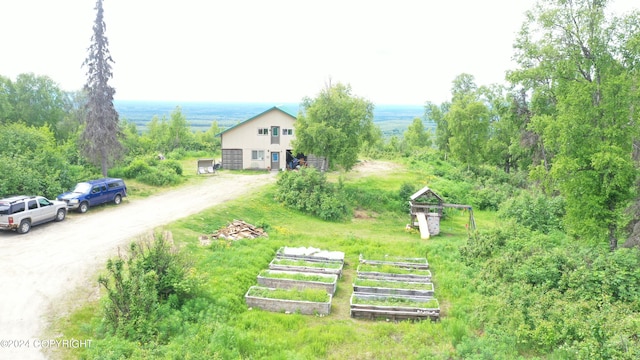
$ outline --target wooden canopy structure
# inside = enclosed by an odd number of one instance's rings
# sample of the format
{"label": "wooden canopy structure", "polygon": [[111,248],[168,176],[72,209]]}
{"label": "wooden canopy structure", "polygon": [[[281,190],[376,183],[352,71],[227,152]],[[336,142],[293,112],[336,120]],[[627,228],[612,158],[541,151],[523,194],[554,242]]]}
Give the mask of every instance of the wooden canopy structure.
{"label": "wooden canopy structure", "polygon": [[443,213],[443,208],[455,208],[469,210],[469,229],[475,230],[476,226],[473,214],[473,210],[470,205],[450,204],[444,202],[443,198],[427,186],[419,190],[410,197],[410,205],[411,227],[419,227],[422,239],[427,239],[432,235],[438,235],[440,231],[439,223]]}
{"label": "wooden canopy structure", "polygon": [[215,174],[218,169],[219,169],[221,164],[220,163],[216,163],[214,159],[198,159],[197,162],[197,174]]}

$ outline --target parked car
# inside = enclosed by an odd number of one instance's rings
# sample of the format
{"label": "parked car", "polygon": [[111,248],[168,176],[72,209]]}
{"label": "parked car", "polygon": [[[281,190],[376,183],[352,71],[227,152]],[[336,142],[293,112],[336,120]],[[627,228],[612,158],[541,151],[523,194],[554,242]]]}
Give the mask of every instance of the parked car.
{"label": "parked car", "polygon": [[121,203],[123,198],[127,196],[127,187],[122,179],[114,178],[104,178],[102,179],[92,180],[85,182],[81,182],[76,185],[73,191],[58,195],[57,200],[66,202],[68,209],[75,210],[81,213],[84,213],[91,207],[109,202],[113,202],[117,205]]}
{"label": "parked car", "polygon": [[0,229],[5,230],[13,230],[23,234],[29,232],[32,226],[51,221],[62,221],[66,218],[67,208],[66,203],[61,201],[51,200],[41,196],[15,196],[7,198],[0,199]]}

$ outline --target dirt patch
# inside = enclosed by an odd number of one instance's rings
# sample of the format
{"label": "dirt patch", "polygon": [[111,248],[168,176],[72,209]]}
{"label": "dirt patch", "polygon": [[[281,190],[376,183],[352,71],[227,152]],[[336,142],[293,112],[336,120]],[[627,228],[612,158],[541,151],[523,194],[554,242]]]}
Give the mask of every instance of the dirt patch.
{"label": "dirt patch", "polygon": [[354,218],[359,219],[372,219],[376,218],[376,213],[366,210],[360,209],[358,209],[354,211]]}
{"label": "dirt patch", "polygon": [[395,171],[401,168],[399,164],[391,162],[378,160],[363,160],[356,164],[352,170],[356,174],[363,176],[373,175],[382,173],[386,173],[390,172]]}

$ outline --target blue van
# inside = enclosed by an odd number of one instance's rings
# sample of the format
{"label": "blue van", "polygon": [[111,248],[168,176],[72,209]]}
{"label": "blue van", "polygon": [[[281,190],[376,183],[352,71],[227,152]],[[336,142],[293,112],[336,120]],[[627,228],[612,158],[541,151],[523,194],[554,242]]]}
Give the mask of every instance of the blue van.
{"label": "blue van", "polygon": [[66,201],[68,209],[75,210],[81,213],[85,213],[90,207],[102,204],[109,202],[113,202],[117,205],[121,203],[123,198],[127,196],[127,189],[123,180],[116,178],[104,178],[102,179],[92,180],[85,182],[81,182],[76,185],[73,191],[58,195],[57,200]]}

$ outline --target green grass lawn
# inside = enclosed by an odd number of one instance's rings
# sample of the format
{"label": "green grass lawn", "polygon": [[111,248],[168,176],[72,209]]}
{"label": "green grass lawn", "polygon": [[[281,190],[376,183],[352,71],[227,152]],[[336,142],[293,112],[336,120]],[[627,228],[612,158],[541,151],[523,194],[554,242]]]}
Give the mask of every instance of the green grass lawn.
{"label": "green grass lawn", "polygon": [[[468,288],[473,275],[460,260],[458,248],[467,242],[468,212],[452,212],[441,224],[441,234],[422,241],[418,232],[405,230],[410,214],[371,210],[375,216],[357,218],[341,223],[327,222],[287,209],[273,201],[275,185],[261,192],[221,205],[185,219],[166,225],[165,229],[172,231],[174,240],[191,261],[193,273],[202,279],[203,284],[197,297],[186,302],[181,311],[169,312],[163,322],[163,333],[154,344],[142,344],[121,339],[105,332],[101,326],[101,307],[98,300],[91,300],[75,312],[58,320],[50,331],[63,334],[65,338],[93,339],[91,349],[69,349],[55,356],[68,359],[83,358],[116,359],[120,357],[132,358],[211,359],[241,358],[246,359],[411,359],[427,358],[448,359],[454,354],[454,345],[464,337],[482,331],[473,310],[483,299]],[[441,310],[441,321],[401,322],[358,320],[350,318],[349,303],[360,254],[428,259]],[[267,268],[279,248],[284,247],[312,247],[345,253],[345,264],[332,303],[331,314],[323,317],[294,314],[272,313],[255,309],[250,311],[244,303],[244,295],[250,286],[257,285],[256,275]],[[270,237],[232,242],[216,242],[208,247],[199,246],[198,236],[211,233],[234,219],[239,219],[265,227]],[[350,180],[367,189],[398,189],[402,181],[415,181],[416,173],[393,173],[387,175],[381,174]],[[475,212],[478,227],[491,226],[495,221],[492,213]]]}

